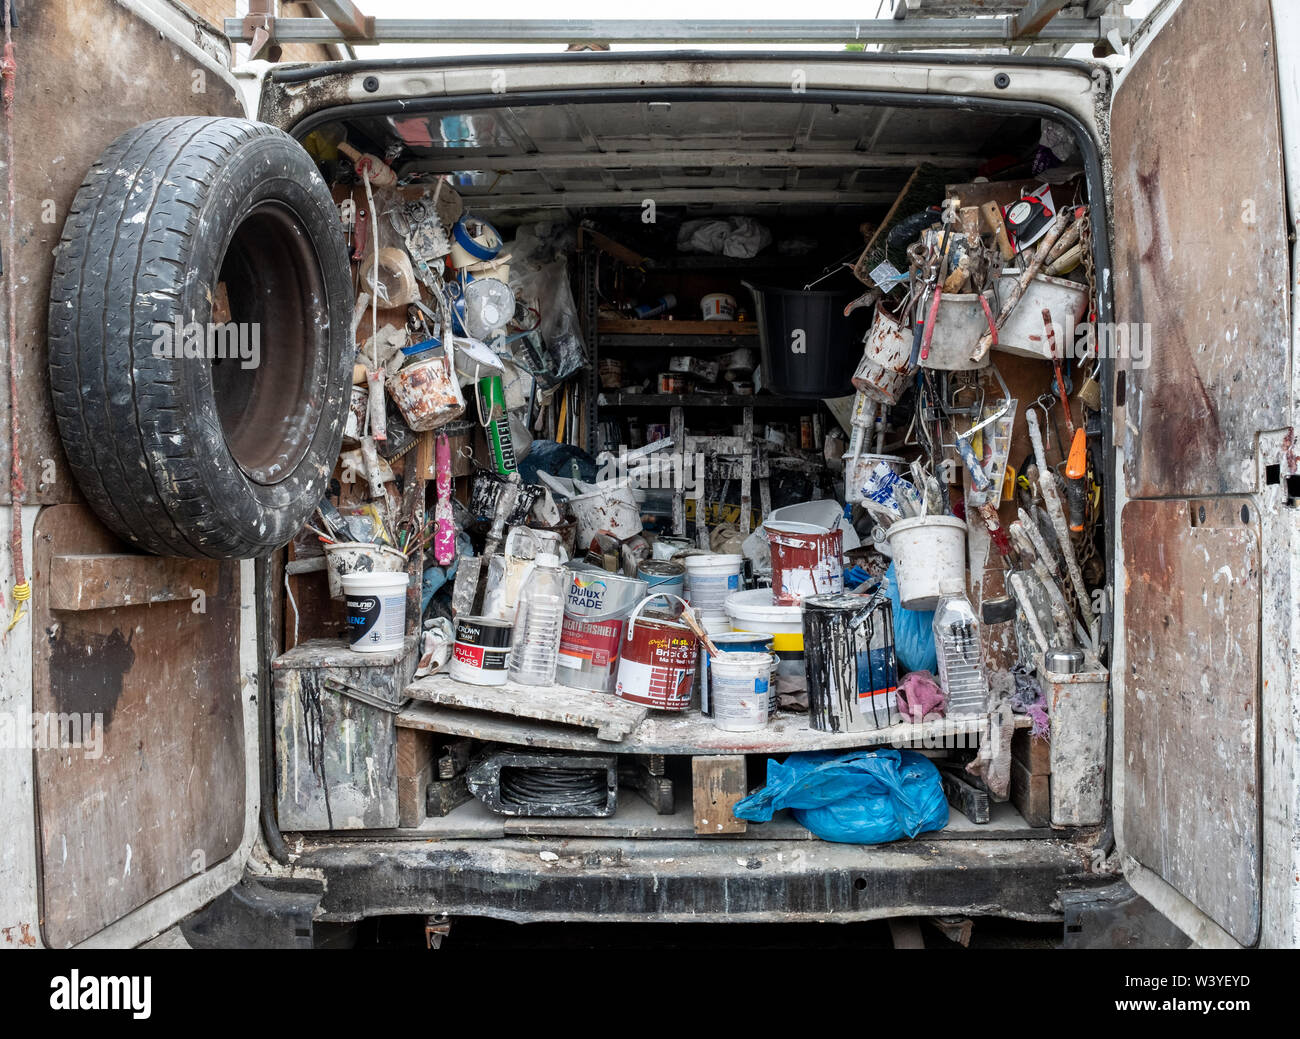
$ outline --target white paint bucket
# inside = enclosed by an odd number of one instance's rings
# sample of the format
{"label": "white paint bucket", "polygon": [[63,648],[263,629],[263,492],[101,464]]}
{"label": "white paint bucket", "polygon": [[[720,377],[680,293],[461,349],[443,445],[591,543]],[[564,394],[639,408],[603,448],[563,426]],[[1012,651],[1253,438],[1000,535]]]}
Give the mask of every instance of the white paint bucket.
{"label": "white paint bucket", "polygon": [[894,560],[900,603],[905,610],[932,610],[938,604],[945,581],[956,581],[964,584],[967,523],[955,517],[943,515],[916,517],[897,521],[888,529],[887,539]]}
{"label": "white paint bucket", "polygon": [[606,532],[620,540],[625,540],[642,532],[641,514],[632,489],[626,482],[568,499],[568,504],[577,523],[577,544],[585,549],[597,533]]}
{"label": "white paint bucket", "polygon": [[707,321],[734,321],[737,310],[737,301],[734,296],[724,293],[713,293],[703,297],[701,301],[702,320]]}
{"label": "white paint bucket", "polygon": [[336,542],[325,545],[327,580],[331,598],[342,600],[344,596],[343,576],[356,573],[394,573],[405,570],[407,558],[395,549],[369,542]]}
{"label": "white paint bucket", "polygon": [[765,727],[769,718],[770,685],[773,663],[771,654],[760,652],[728,652],[710,658],[710,700],[714,725],[726,731],[753,731]]}
{"label": "white paint bucket", "polygon": [[453,679],[475,685],[503,685],[508,679],[508,661],[513,630],[513,625],[508,621],[485,617],[463,616],[456,619],[453,651],[447,670]]}
{"label": "white paint bucket", "polygon": [[405,632],[406,595],[409,577],[406,573],[373,572],[345,574],[342,580],[352,650],[359,652],[381,652],[402,648]]}
{"label": "white paint bucket", "polygon": [[802,612],[800,606],[778,606],[774,604],[770,587],[736,593],[728,598],[726,607],[732,631],[768,633],[773,637],[773,649],[778,659],[778,673],[792,677],[801,676],[805,673],[805,651]]}
{"label": "white paint bucket", "polygon": [[[773,636],[765,633],[743,632],[728,630],[724,632],[709,632],[710,638],[720,653],[735,653],[742,652],[771,654],[775,677],[776,658],[773,652]],[[711,670],[709,653],[701,653],[701,694],[700,705],[701,713],[707,716],[713,715],[710,693]],[[776,698],[775,681],[769,686],[769,716],[776,713]]]}
{"label": "white paint bucket", "polygon": [[895,404],[911,378],[910,366],[911,336],[898,320],[881,306],[877,306],[873,323],[865,338],[863,356],[852,378],[853,386],[873,400],[888,405]]}
{"label": "white paint bucket", "polygon": [[828,529],[817,524],[789,521],[774,522],[769,519],[762,528],[771,549],[773,598],[775,604],[781,606],[797,605],[804,597],[843,591],[842,532],[840,528]]}
{"label": "white paint bucket", "polygon": [[743,556],[739,554],[700,554],[680,557],[686,569],[686,599],[704,616],[705,620],[721,621],[726,618],[726,603],[728,596],[740,590]]}

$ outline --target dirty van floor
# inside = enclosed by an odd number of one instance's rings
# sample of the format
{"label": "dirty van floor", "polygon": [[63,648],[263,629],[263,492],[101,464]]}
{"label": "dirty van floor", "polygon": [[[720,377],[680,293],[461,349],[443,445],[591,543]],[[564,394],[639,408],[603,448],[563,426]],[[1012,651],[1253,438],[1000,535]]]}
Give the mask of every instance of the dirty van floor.
{"label": "dirty van floor", "polygon": [[[518,924],[486,918],[463,917],[454,919],[441,947],[446,952],[491,949],[659,949],[688,948],[701,950],[734,951],[893,947],[889,924],[879,921],[844,924],[702,924],[669,926],[650,924]],[[331,936],[318,933],[318,945],[381,949],[425,947],[424,918],[412,916],[375,918]],[[1026,923],[1012,920],[975,918],[970,948],[999,949],[1015,948],[1052,949],[1061,946],[1062,925]],[[928,924],[921,923],[920,932],[926,948],[961,948]]]}

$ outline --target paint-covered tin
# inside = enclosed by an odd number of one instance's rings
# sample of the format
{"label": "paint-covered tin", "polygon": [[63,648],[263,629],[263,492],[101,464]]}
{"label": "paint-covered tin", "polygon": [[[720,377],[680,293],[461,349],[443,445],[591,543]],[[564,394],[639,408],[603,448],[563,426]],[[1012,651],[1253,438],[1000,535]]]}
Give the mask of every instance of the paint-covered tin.
{"label": "paint-covered tin", "polygon": [[764,523],[763,530],[771,548],[773,597],[775,605],[796,605],[807,596],[837,593],[843,590],[842,531],[839,527],[828,529],[815,524],[789,521],[773,522]]}
{"label": "paint-covered tin", "polygon": [[615,691],[620,698],[657,709],[680,712],[690,708],[698,651],[697,637],[685,624],[663,618],[642,616],[641,611],[650,604],[674,598],[684,606],[680,597],[654,593],[638,604],[628,622],[626,637],[622,638]]}
{"label": "paint-covered tin", "polygon": [[448,670],[453,679],[477,685],[500,685],[506,682],[508,675],[508,662],[513,625],[507,621],[483,617],[463,616],[456,620],[453,651]]}
{"label": "paint-covered tin", "polygon": [[[710,633],[711,640],[720,653],[744,652],[751,653],[774,653],[774,635],[766,633],[754,632],[730,631],[717,634]],[[701,699],[701,713],[710,717],[714,711],[711,690],[710,656],[706,653],[701,655],[700,679]],[[769,714],[775,714],[777,708],[775,682],[776,657],[772,656],[773,671],[769,702]]]}
{"label": "paint-covered tin", "polygon": [[870,731],[890,726],[894,717],[898,676],[895,657],[891,605],[886,594],[878,592],[870,596],[843,593],[805,598],[802,605],[808,683],[810,727],[820,731]]}
{"label": "paint-covered tin", "polygon": [[647,586],[644,581],[603,570],[585,563],[570,564],[558,660],[557,681],[563,685],[612,693],[615,684],[621,643],[626,620],[637,604],[645,597]]}
{"label": "paint-covered tin", "polygon": [[652,593],[660,592],[680,596],[684,595],[685,566],[679,562],[669,560],[649,559],[641,562],[637,570],[637,577],[644,581]]}

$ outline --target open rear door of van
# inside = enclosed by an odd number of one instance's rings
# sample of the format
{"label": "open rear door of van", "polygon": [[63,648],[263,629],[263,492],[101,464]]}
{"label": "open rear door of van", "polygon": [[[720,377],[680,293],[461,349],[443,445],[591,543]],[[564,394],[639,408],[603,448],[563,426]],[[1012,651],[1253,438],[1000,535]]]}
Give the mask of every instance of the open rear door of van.
{"label": "open rear door of van", "polygon": [[1268,885],[1266,876],[1289,878],[1294,817],[1278,799],[1294,791],[1294,738],[1286,651],[1292,622],[1284,476],[1297,470],[1291,449],[1290,271],[1276,48],[1269,0],[1244,0],[1227,8],[1210,0],[1189,0],[1157,10],[1114,94],[1111,119],[1114,201],[1113,276],[1117,354],[1113,420],[1118,520],[1114,678],[1114,814],[1117,843],[1133,886],[1200,943],[1293,945],[1295,913],[1283,885]]}

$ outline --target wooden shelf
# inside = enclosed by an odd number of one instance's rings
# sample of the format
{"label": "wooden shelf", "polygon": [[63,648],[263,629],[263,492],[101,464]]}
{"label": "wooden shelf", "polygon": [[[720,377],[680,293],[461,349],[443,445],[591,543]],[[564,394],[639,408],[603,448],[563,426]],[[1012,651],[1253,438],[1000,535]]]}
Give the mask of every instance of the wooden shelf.
{"label": "wooden shelf", "polygon": [[816,411],[822,402],[814,399],[798,400],[765,395],[709,394],[630,394],[603,390],[598,406],[603,407],[683,407],[687,408],[746,407],[791,410]]}
{"label": "wooden shelf", "polygon": [[[673,755],[780,754],[804,751],[882,746],[942,747],[946,736],[969,738],[987,730],[988,718],[983,716],[902,725],[866,732],[823,732],[809,728],[806,715],[783,712],[761,730],[749,732],[726,732],[696,710],[674,714],[653,712],[621,742],[599,739],[591,731],[552,722],[534,721],[484,711],[460,709],[416,701],[400,713],[396,723],[401,727],[519,745],[588,752]],[[1031,724],[1028,716],[1016,716],[1016,728],[1027,728]],[[452,678],[432,676],[432,680],[453,682]],[[555,687],[568,695],[574,691],[565,687]]]}
{"label": "wooden shelf", "polygon": [[659,319],[647,320],[600,318],[597,324],[597,334],[652,335],[666,335],[683,336],[692,335],[713,336],[758,337],[758,326],[752,321],[738,322],[691,320],[665,320]]}

